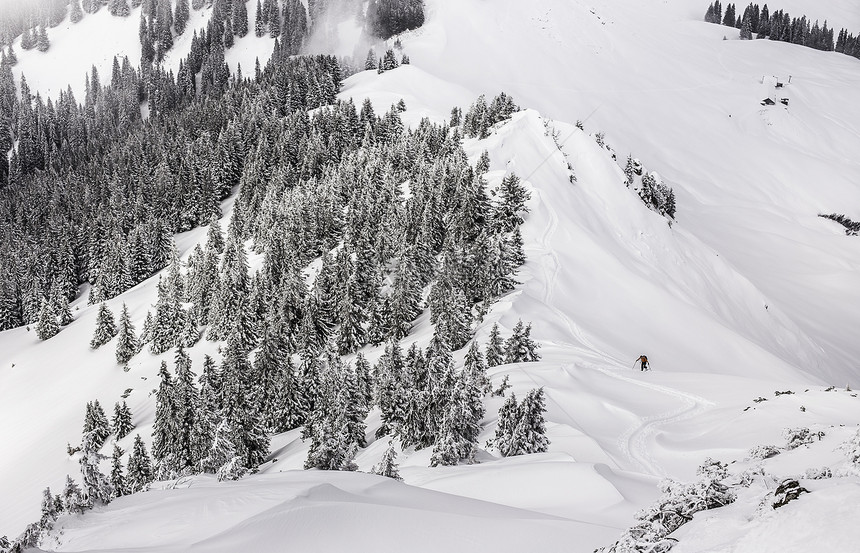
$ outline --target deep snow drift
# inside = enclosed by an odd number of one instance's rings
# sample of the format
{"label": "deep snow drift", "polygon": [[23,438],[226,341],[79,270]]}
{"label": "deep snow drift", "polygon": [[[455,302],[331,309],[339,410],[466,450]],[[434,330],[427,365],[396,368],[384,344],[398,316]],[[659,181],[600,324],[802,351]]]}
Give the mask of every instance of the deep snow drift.
{"label": "deep snow drift", "polygon": [[[490,188],[514,170],[533,192],[523,232],[528,261],[519,276],[522,285],[493,308],[475,333],[482,344],[494,321],[507,333],[520,318],[534,323],[533,336],[542,343],[542,363],[500,367],[492,374],[495,384],[507,373],[518,397],[533,387],[546,387],[549,454],[499,460],[487,451],[479,465],[429,469],[429,451],[404,451],[399,458],[406,486],[364,475],[298,472],[307,453],[296,431],[275,437],[263,475],[220,486],[206,477],[117,501],[104,511],[66,520],[59,544],[63,550],[279,549],[285,542],[326,551],[341,545],[372,552],[407,541],[418,550],[446,547],[505,550],[588,551],[611,542],[632,520],[632,513],[656,498],[658,477],[691,478],[705,455],[735,461],[757,444],[781,444],[783,427],[856,425],[860,419],[860,400],[846,392],[823,392],[827,384],[854,384],[860,375],[854,361],[858,356],[860,242],[816,214],[839,212],[860,220],[860,160],[859,60],[771,41],[738,42],[735,30],[700,22],[707,4],[690,0],[630,2],[427,0],[428,23],[401,40],[413,63],[388,73],[362,72],[346,81],[341,97],[371,98],[379,112],[404,97],[408,125],[425,116],[441,121],[455,104],[464,108],[480,93],[508,92],[526,109],[486,140],[466,142],[472,161],[486,148],[491,157]],[[72,306],[76,321],[44,344],[25,328],[0,333],[0,442],[18,453],[0,457],[0,498],[0,533],[14,534],[38,517],[39,492],[47,485],[59,492],[66,474],[77,474],[78,463],[65,455],[65,443],[78,444],[85,403],[97,397],[108,410],[126,390],[138,432],[148,438],[153,417],[157,368],[162,358],[141,352],[125,373],[114,363],[112,343],[94,352],[88,346],[97,311],[82,298]],[[849,486],[815,491],[763,521],[746,522],[753,500],[744,503],[729,539],[737,551],[765,551],[777,532],[803,532],[816,510],[833,512],[834,552],[851,537],[837,522],[857,517],[856,480]],[[82,39],[84,22],[108,15],[102,11],[66,31],[51,29],[52,55],[78,44],[93,59],[55,79],[47,64],[62,62],[34,51],[18,54],[32,89],[48,94],[80,81],[92,63],[111,63],[105,48]],[[630,151],[674,188],[679,206],[675,225],[649,210],[624,185],[623,162]],[[860,16],[850,2],[786,1],[770,6],[860,31]],[[696,518],[683,535],[680,551],[719,551],[722,514]],[[791,456],[793,465],[770,461],[774,473],[788,475],[840,459],[835,439]],[[155,296],[155,278],[107,303],[115,313],[127,302],[137,329]],[[247,61],[268,56],[268,41],[250,36],[240,40],[226,58],[248,72]],[[773,78],[790,76],[789,106],[761,107],[760,100],[773,94]],[[369,470],[387,446],[387,440],[372,443],[356,457],[360,470]],[[118,52],[137,52],[135,10],[132,30],[107,43]],[[490,438],[501,399],[488,400],[483,439]],[[206,233],[202,228],[176,238],[181,252],[187,253]],[[190,352],[196,368],[218,345],[202,342]],[[427,343],[431,332],[425,320],[405,342]],[[645,352],[655,372],[632,372],[631,362]],[[603,130],[617,160],[590,135]],[[367,541],[356,535],[378,527],[404,530],[376,530]],[[192,514],[208,520],[191,531]],[[524,536],[539,536],[543,541],[520,543]],[[328,543],[313,539],[339,531]],[[774,398],[776,389],[797,392]]]}

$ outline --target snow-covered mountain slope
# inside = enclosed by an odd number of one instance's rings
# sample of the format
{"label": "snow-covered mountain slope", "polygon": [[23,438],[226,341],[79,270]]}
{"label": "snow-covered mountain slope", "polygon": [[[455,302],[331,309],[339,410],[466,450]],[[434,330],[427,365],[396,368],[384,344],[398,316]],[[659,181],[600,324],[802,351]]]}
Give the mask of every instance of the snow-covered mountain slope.
{"label": "snow-covered mountain slope", "polygon": [[[486,140],[466,143],[473,162],[485,148],[491,156],[490,186],[514,170],[533,191],[524,232],[527,261],[518,290],[496,305],[476,332],[481,343],[496,320],[507,334],[518,319],[534,321],[533,336],[542,342],[542,363],[500,367],[492,376],[497,385],[507,373],[519,398],[532,387],[546,387],[549,454],[499,460],[486,453],[480,465],[429,469],[429,451],[402,452],[401,471],[409,487],[358,475],[285,472],[300,469],[307,452],[296,431],[276,437],[262,475],[224,486],[199,477],[186,489],[140,494],[64,524],[59,548],[71,551],[131,548],[158,551],[279,548],[280,539],[309,546],[335,522],[358,532],[379,523],[409,529],[361,544],[360,550],[376,550],[408,539],[427,549],[474,540],[473,549],[518,550],[520,536],[539,535],[547,540],[531,546],[548,551],[587,551],[609,542],[631,522],[632,512],[655,499],[657,477],[690,478],[705,455],[734,460],[755,444],[780,442],[784,426],[858,424],[860,399],[821,391],[825,384],[853,384],[858,377],[856,341],[860,242],[816,214],[842,212],[860,219],[860,159],[859,60],[770,41],[738,42],[735,30],[700,22],[706,5],[694,0],[594,1],[428,0],[428,24],[402,38],[413,64],[381,75],[368,71],[347,79],[341,97],[370,98],[379,110],[404,97],[406,123],[445,118],[455,104],[465,108],[480,93],[507,91],[526,109]],[[82,298],[72,306],[76,321],[48,342],[39,342],[32,331],[18,329],[0,333],[0,442],[19,453],[0,456],[0,496],[17,499],[0,503],[0,533],[13,534],[38,517],[39,491],[47,485],[58,492],[66,475],[78,473],[77,461],[65,455],[65,444],[78,444],[85,402],[98,398],[107,409],[127,390],[137,432],[148,439],[153,417],[157,367],[162,359],[143,352],[125,373],[115,363],[110,345],[93,352],[88,347],[97,311]],[[52,29],[50,53],[17,52],[31,88],[47,93],[81,82],[92,63],[109,75],[106,47],[137,52],[136,10],[123,33],[69,62],[47,56],[75,50],[89,19],[95,37],[105,10],[68,29]],[[619,165],[630,151],[674,188],[678,203],[677,223],[671,227],[625,187]],[[831,25],[860,31],[860,15],[850,2],[786,1],[770,7],[829,20]],[[138,330],[155,294],[155,278],[107,303],[116,313],[127,302]],[[226,56],[247,70],[268,52],[268,40],[248,36]],[[789,106],[762,107],[759,102],[774,93],[774,77],[788,81]],[[363,471],[378,462],[388,442],[376,441],[355,459]],[[189,509],[204,509],[210,523],[193,535],[188,531]],[[489,400],[482,441],[492,436],[500,399]],[[206,234],[200,228],[176,239],[184,255]],[[196,371],[205,353],[216,354],[216,345],[204,341],[191,351]],[[602,130],[619,157],[616,161],[588,135]],[[655,372],[631,372],[631,362],[645,352]],[[425,317],[410,339],[426,342],[431,332]],[[346,542],[326,542],[319,551],[358,541],[345,529]],[[46,69],[62,62],[68,76]],[[787,389],[798,393],[774,398],[774,391]],[[578,181],[569,182],[568,162]],[[571,124],[583,119],[585,133]]]}

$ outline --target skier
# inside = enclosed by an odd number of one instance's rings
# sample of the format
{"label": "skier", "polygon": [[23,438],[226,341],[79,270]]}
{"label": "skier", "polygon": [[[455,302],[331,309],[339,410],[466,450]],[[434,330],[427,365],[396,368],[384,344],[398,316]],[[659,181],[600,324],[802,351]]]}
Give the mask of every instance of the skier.
{"label": "skier", "polygon": [[640,364],[640,370],[644,372],[650,370],[650,366],[648,362],[647,356],[643,355],[641,355],[637,360]]}

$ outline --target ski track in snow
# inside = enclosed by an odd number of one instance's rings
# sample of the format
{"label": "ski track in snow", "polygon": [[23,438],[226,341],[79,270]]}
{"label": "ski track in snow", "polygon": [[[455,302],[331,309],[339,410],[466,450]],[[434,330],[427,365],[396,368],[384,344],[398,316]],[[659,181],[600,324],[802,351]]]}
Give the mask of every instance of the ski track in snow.
{"label": "ski track in snow", "polygon": [[632,425],[619,437],[617,442],[620,450],[635,464],[643,471],[654,476],[664,477],[668,476],[659,463],[649,451],[648,444],[661,427],[667,425],[693,418],[706,411],[708,407],[713,406],[713,402],[702,397],[665,386],[646,382],[619,374],[617,370],[595,366],[594,369],[612,378],[637,385],[643,388],[659,392],[680,400],[682,404],[678,407],[662,413],[644,417]]}

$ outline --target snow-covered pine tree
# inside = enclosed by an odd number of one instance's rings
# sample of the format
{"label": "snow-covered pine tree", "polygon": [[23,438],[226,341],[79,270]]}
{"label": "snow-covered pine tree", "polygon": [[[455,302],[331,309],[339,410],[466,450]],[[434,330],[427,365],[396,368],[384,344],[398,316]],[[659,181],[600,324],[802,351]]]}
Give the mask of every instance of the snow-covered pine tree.
{"label": "snow-covered pine tree", "polygon": [[88,508],[86,499],[77,483],[68,474],[62,494],[63,510],[69,514],[81,513]]}
{"label": "snow-covered pine tree", "polygon": [[54,497],[51,492],[50,488],[46,487],[43,491],[41,506],[41,516],[39,524],[43,529],[50,530],[59,515]]}
{"label": "snow-covered pine tree", "polygon": [[355,358],[355,370],[357,391],[364,406],[368,411],[373,404],[373,396],[374,384],[371,373],[371,365],[360,351]]}
{"label": "snow-covered pine tree", "polygon": [[134,428],[132,421],[132,414],[127,404],[124,400],[120,405],[119,401],[115,404],[114,415],[112,419],[112,429],[117,439],[121,439],[128,435]]}
{"label": "snow-covered pine tree", "polygon": [[486,364],[488,368],[491,368],[505,363],[504,356],[504,342],[500,334],[499,328],[497,323],[494,323],[489,335],[488,342],[485,349],[486,353]]}
{"label": "snow-covered pine tree", "polygon": [[115,322],[114,315],[103,301],[99,306],[96,323],[96,327],[90,343],[91,349],[96,349],[110,341],[118,332]]}
{"label": "snow-covered pine tree", "polygon": [[505,457],[512,455],[515,450],[515,446],[513,442],[514,432],[519,421],[519,410],[515,394],[512,393],[506,400],[498,412],[498,417],[497,428],[494,437],[490,443]]}
{"label": "snow-covered pine tree", "polygon": [[123,473],[122,457],[125,452],[116,444],[114,446],[111,461],[111,471],[109,479],[113,494],[112,498],[120,497],[129,493],[125,477]]}
{"label": "snow-covered pine tree", "polygon": [[150,351],[155,355],[162,354],[175,345],[179,339],[177,325],[180,308],[169,288],[170,280],[160,279],[158,285],[158,299],[155,306],[155,315],[153,319],[150,346]]}
{"label": "snow-covered pine tree", "polygon": [[127,464],[127,476],[126,478],[128,493],[134,493],[145,490],[149,483],[153,481],[153,473],[151,460],[144,443],[140,435],[136,435],[134,441],[132,452],[129,456]]}
{"label": "snow-covered pine tree", "polygon": [[477,446],[477,441],[481,428],[480,423],[485,412],[481,398],[484,392],[465,372],[460,374],[450,396],[431,459],[431,466],[446,465],[457,465],[462,459],[473,464]]}
{"label": "snow-covered pine tree", "polygon": [[36,334],[40,340],[46,340],[51,338],[59,332],[59,327],[56,315],[52,303],[44,299],[42,300],[42,306],[40,311],[36,328]]}
{"label": "snow-covered pine tree", "polygon": [[513,433],[513,444],[512,451],[508,454],[515,455],[546,452],[550,442],[546,435],[545,423],[543,414],[546,410],[543,388],[530,390],[519,406],[519,418]]}
{"label": "snow-covered pine tree", "polygon": [[397,453],[393,445],[390,444],[379,463],[373,466],[370,473],[400,481],[403,480],[399,473],[396,461]]}
{"label": "snow-covered pine tree", "polygon": [[255,12],[255,24],[254,28],[256,37],[261,37],[265,34],[266,30],[267,22],[265,19],[267,13],[262,7],[260,0],[257,0]]}
{"label": "snow-covered pine tree", "polygon": [[38,51],[42,52],[46,52],[50,47],[50,42],[48,38],[46,30],[44,26],[40,25],[38,28],[36,39],[36,47]]}
{"label": "snow-covered pine tree", "polygon": [[65,326],[73,322],[73,317],[69,305],[68,298],[59,285],[58,281],[55,281],[51,288],[51,301],[54,305],[58,318],[58,324],[61,326]]}
{"label": "snow-covered pine tree", "polygon": [[175,413],[174,418],[178,434],[175,443],[176,448],[175,452],[179,470],[192,469],[203,454],[197,448],[199,441],[195,436],[195,432],[198,426],[196,421],[199,409],[199,394],[194,382],[195,375],[191,369],[191,359],[180,345],[175,356],[175,369],[176,377],[173,388]]}
{"label": "snow-covered pine tree", "polygon": [[524,221],[520,213],[529,213],[526,203],[530,198],[531,194],[520,181],[516,174],[512,173],[503,179],[499,189],[500,202],[496,207],[494,211],[495,222],[497,229],[501,232],[512,232],[518,227],[523,224]]}
{"label": "snow-covered pine tree", "polygon": [[140,349],[140,344],[136,336],[135,329],[131,321],[127,305],[124,302],[120,318],[117,333],[116,358],[118,364],[123,365],[127,363]]}
{"label": "snow-covered pine tree", "polygon": [[168,370],[166,362],[162,360],[159,372],[160,383],[156,393],[156,407],[153,428],[153,437],[152,454],[157,476],[161,480],[173,478],[180,468],[177,453],[177,444],[180,435],[179,424],[175,417],[177,412],[176,401],[174,390],[174,382]]}
{"label": "snow-covered pine tree", "polygon": [[84,434],[82,439],[80,464],[84,495],[89,507],[109,504],[112,498],[113,491],[108,477],[100,471],[99,466],[102,460],[107,458],[99,453],[100,444],[98,442],[95,429]]}
{"label": "snow-covered pine tree", "polygon": [[377,57],[375,52],[373,48],[370,48],[368,51],[364,67],[365,70],[377,70]]}
{"label": "snow-covered pine tree", "polygon": [[[177,35],[183,34],[190,16],[190,12],[188,0],[176,0],[174,14],[173,27]],[[240,2],[242,0],[235,0],[236,2]]]}
{"label": "snow-covered pine tree", "polygon": [[525,349],[525,362],[536,362],[540,360],[540,356],[537,352],[541,345],[531,339],[530,335],[532,326],[530,322],[526,327],[524,331],[522,343]]}
{"label": "snow-covered pine tree", "polygon": [[254,362],[256,397],[258,413],[264,429],[268,432],[279,433],[296,427],[299,419],[297,392],[294,376],[294,367],[289,355],[285,336],[278,330],[270,327],[265,329],[260,348],[255,357]]}
{"label": "snow-covered pine tree", "polygon": [[487,368],[484,355],[481,352],[478,344],[476,340],[472,340],[469,349],[466,354],[464,362],[464,371],[472,382],[481,390],[482,394],[489,394],[492,388],[490,381],[486,373]]}
{"label": "snow-covered pine tree", "polygon": [[531,362],[538,361],[540,358],[536,351],[539,345],[533,341],[530,337],[531,324],[525,327],[520,319],[514,328],[512,336],[505,341],[505,363],[510,363]]}
{"label": "snow-covered pine tree", "polygon": [[246,4],[246,0],[234,0],[232,8],[232,28],[236,36],[243,37],[248,34],[249,27],[248,16]]}
{"label": "snow-covered pine tree", "polygon": [[82,432],[84,435],[92,433],[93,437],[93,443],[99,448],[105,443],[111,432],[108,419],[98,400],[92,402],[87,402],[85,418]]}
{"label": "snow-covered pine tree", "polygon": [[147,310],[147,315],[146,315],[142,329],[140,340],[140,344],[144,344],[148,343],[152,341],[154,323],[151,312]]}

